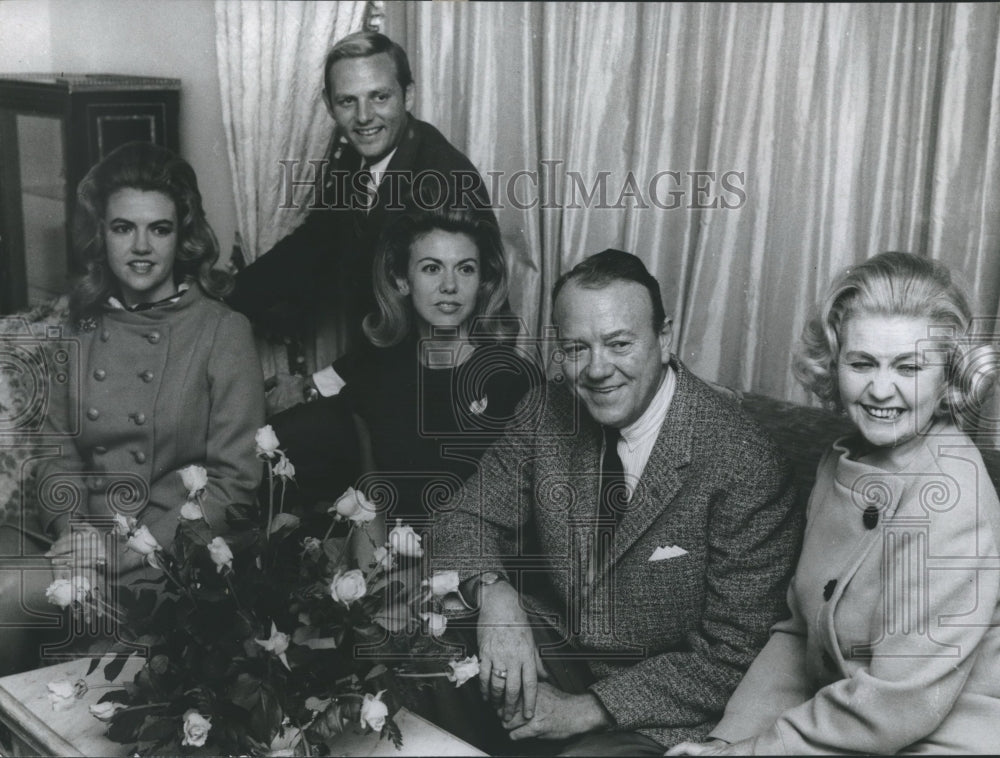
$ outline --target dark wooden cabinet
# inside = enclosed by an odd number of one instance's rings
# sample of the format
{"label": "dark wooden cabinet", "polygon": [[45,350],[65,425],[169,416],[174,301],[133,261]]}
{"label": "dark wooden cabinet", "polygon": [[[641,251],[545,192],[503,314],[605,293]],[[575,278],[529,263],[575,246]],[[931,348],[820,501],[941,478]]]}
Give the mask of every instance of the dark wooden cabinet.
{"label": "dark wooden cabinet", "polygon": [[0,313],[10,313],[46,302],[65,291],[71,268],[69,231],[77,185],[89,168],[117,146],[132,141],[149,141],[179,151],[179,80],[106,74],[0,74]]}

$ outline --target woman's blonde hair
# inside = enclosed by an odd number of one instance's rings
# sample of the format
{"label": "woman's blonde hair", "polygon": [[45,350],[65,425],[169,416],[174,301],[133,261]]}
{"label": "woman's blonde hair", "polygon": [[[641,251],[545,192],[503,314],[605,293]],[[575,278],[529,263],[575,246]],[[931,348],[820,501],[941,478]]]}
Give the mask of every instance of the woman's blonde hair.
{"label": "woman's blonde hair", "polygon": [[937,348],[944,347],[947,356],[945,369],[946,385],[938,410],[938,416],[952,415],[955,421],[966,426],[975,417],[990,391],[997,369],[997,349],[970,328],[972,317],[967,298],[950,270],[943,264],[910,253],[885,251],[860,264],[848,267],[836,278],[805,327],[793,363],[794,374],[804,387],[830,406],[842,410],[837,377],[837,366],[844,326],[851,317],[861,314],[926,318],[934,329],[928,336]]}
{"label": "woman's blonde hair", "polygon": [[377,310],[364,318],[363,327],[366,336],[375,346],[386,347],[400,343],[412,329],[414,316],[411,298],[398,289],[397,280],[407,278],[411,247],[418,239],[435,230],[466,235],[474,242],[479,254],[480,285],[470,331],[474,338],[511,339],[517,336],[519,322],[513,317],[508,304],[508,276],[499,226],[485,210],[464,209],[434,209],[410,212],[399,216],[386,228],[378,244],[373,265],[373,284]]}
{"label": "woman's blonde hair", "polygon": [[110,295],[117,294],[118,283],[107,261],[104,222],[108,200],[114,192],[125,188],[162,193],[174,202],[178,220],[177,237],[178,243],[173,275],[176,284],[188,277],[195,279],[207,294],[220,298],[232,288],[231,276],[225,271],[213,268],[219,256],[218,241],[205,216],[194,170],[187,162],[165,147],[143,142],[133,142],[118,147],[89,170],[78,186],[73,228],[73,241],[79,275],[70,294],[70,314],[74,322],[97,314]]}

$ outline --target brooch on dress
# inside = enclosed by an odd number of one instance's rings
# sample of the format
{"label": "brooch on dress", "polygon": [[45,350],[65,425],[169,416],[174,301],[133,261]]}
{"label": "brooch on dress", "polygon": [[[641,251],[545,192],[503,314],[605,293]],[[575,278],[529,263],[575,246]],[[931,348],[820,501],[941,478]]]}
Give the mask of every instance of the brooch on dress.
{"label": "brooch on dress", "polygon": [[77,328],[79,332],[91,332],[95,330],[97,325],[97,320],[92,317],[88,317],[80,320],[77,323]]}

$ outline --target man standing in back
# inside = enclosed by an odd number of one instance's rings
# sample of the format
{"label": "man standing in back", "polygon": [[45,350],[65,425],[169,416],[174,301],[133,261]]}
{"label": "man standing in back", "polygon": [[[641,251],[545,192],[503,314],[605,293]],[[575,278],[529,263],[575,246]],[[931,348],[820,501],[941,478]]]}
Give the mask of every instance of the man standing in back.
{"label": "man standing in back", "polygon": [[[374,309],[372,270],[374,248],[381,232],[395,215],[411,209],[436,207],[489,208],[489,198],[481,177],[469,160],[433,126],[410,115],[416,89],[407,56],[399,45],[381,33],[362,31],[344,37],[331,48],[325,61],[323,100],[336,125],[329,160],[305,222],[238,274],[229,304],[249,317],[259,333],[317,345],[317,370],[310,376],[279,376],[268,397],[270,411],[290,409],[269,419],[297,469],[300,490],[335,491],[346,479],[328,468],[328,451],[356,445],[343,416],[343,410],[334,398],[340,381],[329,364],[364,337],[360,328],[363,317]],[[318,401],[307,406],[289,407],[306,401]]]}

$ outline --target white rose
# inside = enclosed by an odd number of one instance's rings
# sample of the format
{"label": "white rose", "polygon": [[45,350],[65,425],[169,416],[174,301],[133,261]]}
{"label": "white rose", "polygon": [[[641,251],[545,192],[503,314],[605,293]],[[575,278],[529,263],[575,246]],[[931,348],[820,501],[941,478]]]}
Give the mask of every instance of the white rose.
{"label": "white rose", "polygon": [[455,682],[456,687],[459,687],[470,679],[479,675],[480,667],[477,656],[474,655],[461,661],[456,660],[452,661],[448,664],[452,671],[447,673],[447,678],[451,681]]}
{"label": "white rose", "polygon": [[333,599],[346,605],[365,596],[367,589],[364,576],[361,570],[355,569],[345,572],[338,572],[331,582],[330,593]]}
{"label": "white rose", "polygon": [[135,552],[145,556],[149,555],[162,548],[146,526],[144,525],[137,528],[132,532],[127,541],[127,547]]}
{"label": "white rose", "polygon": [[255,639],[256,643],[279,658],[286,668],[291,669],[285,654],[289,646],[290,636],[286,633],[279,632],[275,624],[272,620],[271,630],[271,634],[268,640]]}
{"label": "white rose", "polygon": [[67,579],[57,579],[50,584],[45,592],[45,596],[49,603],[56,605],[61,608],[66,608],[72,603],[74,596],[72,583]]}
{"label": "white rose", "polygon": [[429,630],[432,636],[439,637],[446,631],[447,625],[447,621],[446,617],[440,614],[431,612],[420,613],[420,617],[427,622]]}
{"label": "white rose", "polygon": [[415,533],[413,529],[408,525],[404,526],[401,519],[397,519],[397,525],[390,531],[389,538],[389,543],[392,548],[397,554],[414,557],[420,557],[424,554],[421,545],[421,537]]}
{"label": "white rose", "polygon": [[322,551],[322,542],[318,537],[308,536],[303,539],[302,544],[304,553],[311,556],[316,556]]}
{"label": "white rose", "polygon": [[199,465],[189,465],[180,471],[183,484],[188,491],[188,497],[194,499],[207,485],[208,479],[206,469]]}
{"label": "white rose", "polygon": [[83,603],[86,599],[87,595],[91,590],[91,584],[88,578],[82,575],[74,575],[71,580],[74,600]]}
{"label": "white rose", "polygon": [[220,574],[225,566],[232,570],[233,555],[230,548],[223,538],[218,536],[208,543],[207,547],[212,561],[217,566],[217,570]]}
{"label": "white rose", "polygon": [[185,712],[183,726],[184,737],[182,742],[182,746],[190,745],[196,747],[204,746],[211,727],[210,721],[195,710],[191,709]]}
{"label": "white rose", "polygon": [[445,571],[443,572],[437,572],[424,582],[430,589],[434,596],[439,597],[459,591],[459,576],[457,571]]}
{"label": "white rose", "polygon": [[277,452],[280,443],[271,425],[265,425],[257,430],[255,435],[256,451],[257,455],[262,458],[273,458]]}
{"label": "white rose", "polygon": [[272,740],[267,755],[268,758],[282,758],[286,756],[290,758],[296,755],[296,748],[301,741],[303,736],[302,732],[300,728],[291,728],[288,724],[288,718],[283,721],[281,729]]}
{"label": "white rose", "polygon": [[180,519],[194,521],[204,519],[204,513],[201,507],[197,502],[187,501],[182,506],[180,510]]}
{"label": "white rose", "polygon": [[117,711],[128,707],[122,703],[112,702],[100,702],[102,703],[93,704],[89,706],[90,713],[96,718],[103,722],[109,722]]}
{"label": "white rose", "polygon": [[373,557],[376,565],[382,566],[387,571],[391,569],[393,564],[393,557],[392,552],[383,546],[379,546],[374,550]]}
{"label": "white rose", "polygon": [[293,480],[295,475],[295,467],[283,453],[274,468],[274,474],[284,479]]}
{"label": "white rose", "polygon": [[365,695],[361,708],[360,719],[361,724],[370,728],[375,731],[382,731],[388,716],[388,708],[381,698],[385,690],[381,690],[378,694],[374,696],[369,693]]}
{"label": "white rose", "polygon": [[114,525],[113,530],[118,536],[127,537],[131,535],[137,525],[137,520],[133,517],[128,517],[117,512],[114,516]]}
{"label": "white rose", "polygon": [[67,680],[59,680],[47,683],[48,694],[48,698],[52,706],[55,711],[62,711],[72,707],[75,701],[81,698],[87,693],[88,689],[86,684],[81,678],[75,682],[71,682]]}
{"label": "white rose", "polygon": [[372,521],[376,515],[376,507],[367,499],[365,495],[354,488],[350,486],[327,512],[335,512],[339,518],[348,519],[358,524]]}

